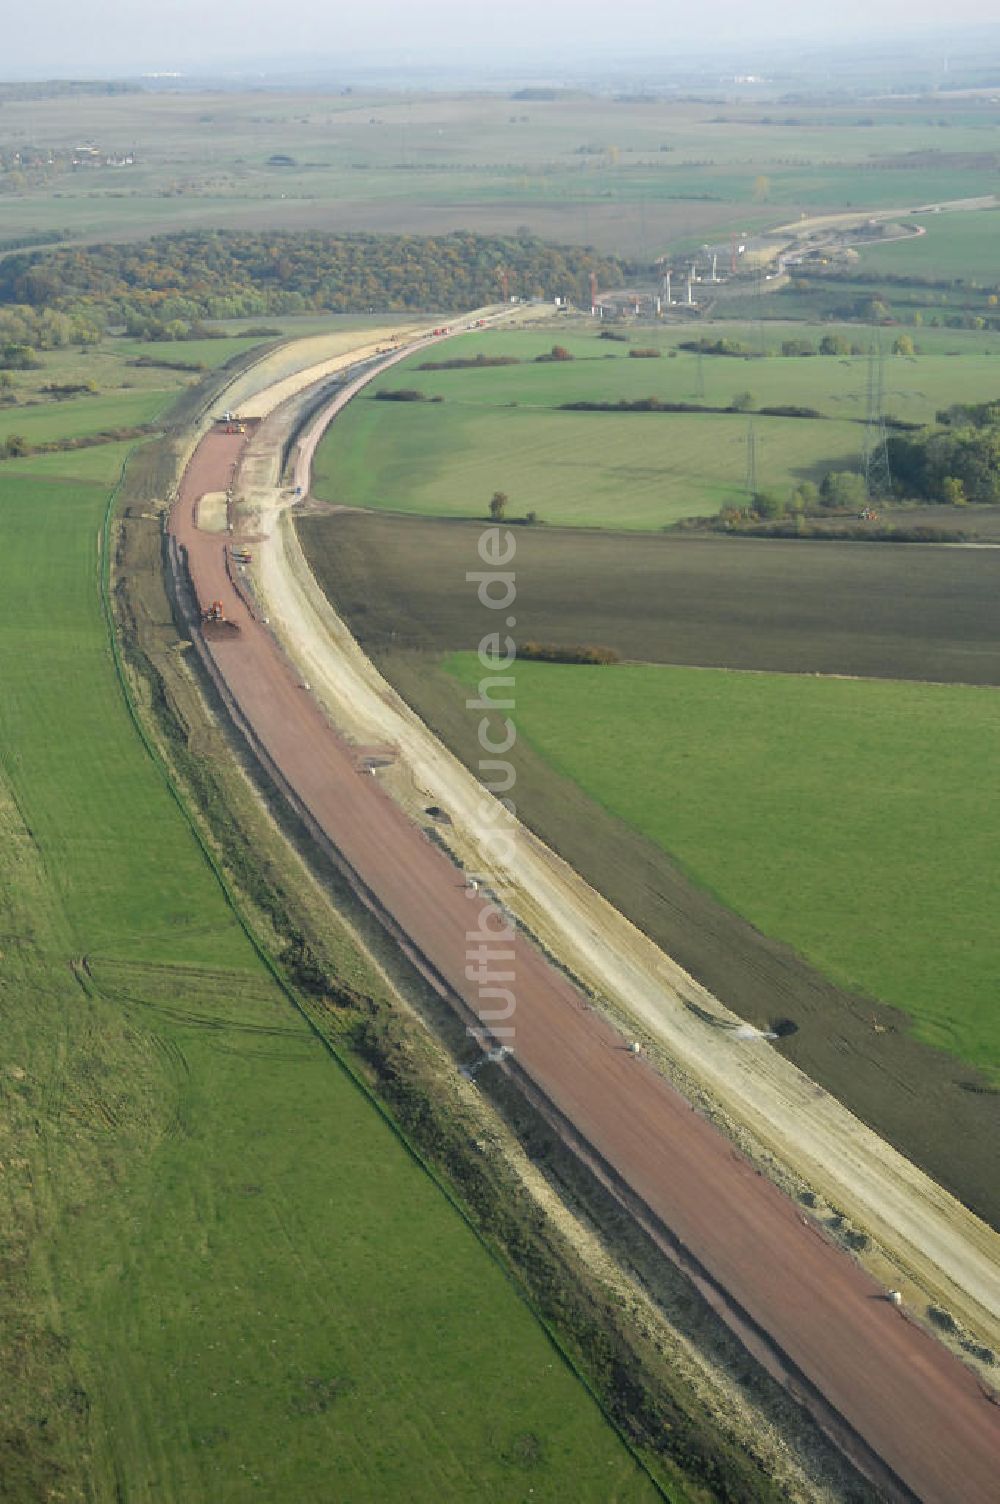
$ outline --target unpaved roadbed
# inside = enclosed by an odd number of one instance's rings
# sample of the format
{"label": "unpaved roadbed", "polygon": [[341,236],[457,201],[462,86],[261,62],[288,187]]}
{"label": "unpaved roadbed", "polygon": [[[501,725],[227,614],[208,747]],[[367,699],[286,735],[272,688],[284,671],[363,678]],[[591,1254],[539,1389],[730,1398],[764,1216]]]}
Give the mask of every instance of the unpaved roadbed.
{"label": "unpaved roadbed", "polygon": [[[974,1376],[881,1296],[880,1288],[764,1178],[644,1060],[629,1053],[622,1038],[567,978],[520,933],[516,938],[517,1063],[704,1269],[879,1457],[925,1500],[989,1500],[1000,1459],[1000,1410],[988,1402]],[[297,642],[316,682],[288,663],[267,627],[252,620],[226,577],[221,542],[193,526],[196,496],[219,485],[243,442],[212,433],[200,446],[185,475],[171,527],[186,549],[199,599],[220,599],[242,630],[238,641],[212,642],[209,649],[256,736],[334,844],[456,997],[474,1003],[465,974],[467,935],[482,899],[471,900],[454,864],[403,812],[332,728],[312,689],[323,690],[360,742],[397,747],[419,788],[441,788],[460,841],[464,807],[483,793],[382,684],[342,627],[307,625],[304,648],[298,634],[315,610],[281,562],[277,542],[290,543],[286,529],[273,528],[262,550],[260,582],[273,622]],[[762,1138],[802,1135],[820,1167],[827,1159],[825,1137],[853,1121],[763,1045],[739,1043],[701,1025],[680,1003],[699,989],[526,834],[515,873],[527,923],[586,979],[625,999],[723,1099],[736,1104]],[[946,1235],[952,1209],[945,1199],[937,1210],[941,1243],[934,1256],[969,1282],[985,1314],[995,1306],[991,1241],[978,1244],[974,1219],[952,1249]],[[839,1155],[863,1163],[866,1143],[847,1136]],[[884,1179],[917,1171],[889,1158]],[[913,1256],[921,1257],[926,1233],[915,1225]],[[249,524],[264,534],[273,518],[263,512]]]}

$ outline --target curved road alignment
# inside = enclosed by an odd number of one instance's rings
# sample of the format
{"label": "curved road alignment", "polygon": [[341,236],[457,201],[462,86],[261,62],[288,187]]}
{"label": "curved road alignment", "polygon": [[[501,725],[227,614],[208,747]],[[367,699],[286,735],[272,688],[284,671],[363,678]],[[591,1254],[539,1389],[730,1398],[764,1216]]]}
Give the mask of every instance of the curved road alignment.
{"label": "curved road alignment", "polygon": [[[366,658],[309,571],[277,483],[274,440],[263,429],[253,440],[261,531],[269,536],[258,553],[260,577],[280,638],[338,726],[359,742],[393,745],[424,802],[444,806],[452,819],[445,839],[474,870],[486,872],[503,890],[521,922],[598,995],[617,1000],[623,1015],[641,1022],[698,1085],[766,1148],[877,1240],[923,1295],[952,1312],[985,1342],[996,1344],[1000,1335],[1000,1239],[995,1232],[777,1052],[741,1041],[737,1033],[705,1026],[705,1013],[736,1026],[742,1022],[530,833],[521,828],[515,860],[505,864],[474,848],[485,794],[481,784],[445,749]],[[293,480],[305,492],[313,450],[323,428],[372,375],[368,372],[342,388],[299,436]],[[895,1267],[886,1282],[901,1282]]]}
{"label": "curved road alignment", "polygon": [[[516,935],[518,989],[517,1058],[520,1069],[612,1175],[621,1181],[776,1349],[825,1405],[868,1455],[870,1470],[894,1495],[939,1504],[986,1504],[995,1499],[1000,1465],[1000,1408],[989,1401],[972,1374],[883,1297],[879,1287],[844,1253],[831,1244],[651,1067],[628,1052],[618,1034],[528,939]],[[194,505],[204,491],[223,489],[240,442],[213,432],[202,441],[184,473],[170,527],[186,552],[192,582],[199,600],[221,599],[241,630],[241,637],[205,645],[253,733],[329,840],[452,993],[473,1008],[475,993],[465,978],[466,935],[476,911],[454,866],[394,804],[333,729],[266,627],[252,619],[228,580],[222,539],[197,532]]]}

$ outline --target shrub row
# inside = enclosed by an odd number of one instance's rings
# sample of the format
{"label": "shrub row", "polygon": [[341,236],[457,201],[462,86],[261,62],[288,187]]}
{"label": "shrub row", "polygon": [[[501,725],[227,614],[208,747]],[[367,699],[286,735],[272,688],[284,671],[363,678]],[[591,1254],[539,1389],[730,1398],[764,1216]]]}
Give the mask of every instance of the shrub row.
{"label": "shrub row", "polygon": [[511,366],[522,363],[518,357],[509,355],[491,356],[480,354],[475,357],[467,358],[457,357],[441,361],[426,361],[416,368],[421,371],[442,371]]}
{"label": "shrub row", "polygon": [[605,646],[581,644],[571,645],[548,644],[530,641],[518,647],[518,656],[522,659],[548,662],[596,665],[605,665],[620,662],[620,657],[616,651]]}

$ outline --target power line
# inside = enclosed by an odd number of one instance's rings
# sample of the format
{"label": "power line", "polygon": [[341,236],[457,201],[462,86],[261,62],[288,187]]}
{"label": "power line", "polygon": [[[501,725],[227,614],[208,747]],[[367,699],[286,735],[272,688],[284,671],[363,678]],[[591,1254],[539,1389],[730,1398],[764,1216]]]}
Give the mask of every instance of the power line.
{"label": "power line", "polygon": [[746,444],[746,456],[745,489],[751,501],[756,497],[758,491],[757,468],[757,437],[753,417],[751,416],[748,421],[748,426]]}
{"label": "power line", "polygon": [[758,260],[753,266],[752,271],[753,307],[758,343],[758,353],[762,358],[766,353],[763,317],[763,272],[761,264]]}
{"label": "power line", "polygon": [[867,412],[862,461],[862,470],[868,499],[888,495],[891,490],[891,476],[884,411],[884,355],[880,326],[873,315],[867,374]]}

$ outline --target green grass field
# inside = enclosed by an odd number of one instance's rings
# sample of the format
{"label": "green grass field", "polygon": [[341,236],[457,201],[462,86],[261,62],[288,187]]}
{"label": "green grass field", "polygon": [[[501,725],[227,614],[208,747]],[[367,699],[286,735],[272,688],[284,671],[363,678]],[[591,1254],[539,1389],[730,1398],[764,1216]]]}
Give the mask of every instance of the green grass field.
{"label": "green grass field", "polygon": [[[1000,727],[1000,696],[992,689],[638,666],[600,669],[519,663],[516,720],[527,742],[596,800],[677,858],[689,874],[765,933],[787,942],[834,980],[906,1012],[920,1037],[999,1077],[1000,1029],[993,1000],[1000,949],[992,916],[1000,822],[1000,789],[993,749]],[[450,658],[448,667],[467,685],[480,673],[473,657]]]}
{"label": "green grass field", "polygon": [[73,438],[118,428],[131,428],[155,421],[173,396],[171,390],[134,392],[130,391],[107,392],[60,401],[0,410],[0,442],[12,434],[23,435],[31,445],[66,438]]}
{"label": "green grass field", "polygon": [[[713,321],[707,325],[628,329],[628,344],[602,339],[589,321],[575,320],[563,328],[465,334],[434,350],[409,359],[373,386],[373,390],[406,385],[463,405],[493,407],[515,402],[524,406],[552,407],[568,401],[633,399],[655,394],[665,400],[725,406],[738,394],[749,390],[759,406],[793,403],[812,407],[829,418],[865,417],[869,330],[858,325],[769,322],[762,331],[752,322]],[[973,400],[986,389],[1000,393],[1000,336],[987,332],[920,328],[906,331],[884,330],[886,412],[916,422],[932,422],[936,410],[954,401]],[[782,357],[779,352],[784,339],[805,339],[817,346],[825,334],[838,335],[864,353],[846,357]],[[516,356],[523,364],[470,371],[420,372],[420,363],[481,354]],[[678,349],[681,342],[701,337],[711,340],[731,338],[756,353],[763,346],[767,358],[744,359],[704,355],[699,362],[696,354]],[[572,362],[534,364],[535,358],[558,343],[575,355]],[[897,332],[909,333],[919,351],[915,357],[895,356],[890,352]],[[634,359],[627,354],[630,347],[662,349],[660,359]]]}
{"label": "green grass field", "polygon": [[[759,407],[792,403],[817,409],[824,421],[756,415],[754,422],[758,487],[787,493],[803,480],[820,481],[828,469],[857,469],[864,431],[867,356],[740,359],[672,351],[691,330],[633,331],[632,343],[664,350],[658,359],[631,359],[627,345],[605,340],[577,321],[565,329],[463,335],[383,376],[372,390],[412,387],[443,402],[384,402],[364,393],[338,418],[319,447],[314,473],[314,493],[336,503],[436,516],[481,517],[494,490],[507,492],[512,516],[534,510],[544,523],[650,530],[745,502],[748,417],[734,414],[591,414],[557,411],[565,402],[632,400],[656,394],[661,400],[727,406],[740,392],[751,391]],[[886,409],[912,421],[930,421],[938,407],[957,400],[982,400],[983,391],[1000,391],[1000,339],[990,335],[934,332],[920,342],[927,354],[886,360]],[[478,354],[516,356],[523,364],[474,370],[419,371],[425,359],[473,358]],[[754,348],[759,334],[753,325],[711,325],[700,331],[713,339],[731,335]],[[773,350],[793,334],[819,340],[825,330],[783,325],[765,332],[766,348]],[[571,351],[573,361],[534,363],[556,342]],[[867,332],[842,328],[838,332],[866,342]]]}
{"label": "green grass field", "polygon": [[73,484],[79,481],[100,483],[110,488],[117,480],[126,457],[134,445],[134,439],[99,444],[75,450],[60,450],[7,460],[0,471],[0,479],[12,480],[16,477],[27,476],[60,480]]}
{"label": "green grass field", "polygon": [[[365,327],[371,319],[328,316],[266,320],[266,327],[277,332],[266,338],[245,333],[253,321],[229,321],[218,326],[226,332],[218,338],[150,343],[125,336],[106,336],[91,347],[66,346],[40,351],[36,368],[5,373],[11,384],[5,395],[14,399],[0,403],[0,445],[12,434],[20,435],[32,446],[158,422],[182,389],[200,380],[205,371],[212,370],[283,333],[300,336]],[[0,474],[64,475],[89,480],[112,481],[120,468],[121,446],[113,442],[96,449],[0,460]],[[92,384],[94,391],[57,400],[46,387]],[[171,369],[179,364],[202,369]]]}
{"label": "green grass field", "polygon": [[[11,435],[20,435],[31,447],[156,423],[183,387],[199,379],[198,372],[170,370],[164,366],[137,366],[133,362],[145,358],[173,362],[201,363],[209,370],[261,342],[257,339],[235,336],[211,340],[153,344],[122,337],[106,337],[92,347],[68,346],[39,352],[37,368],[8,373],[14,402],[0,406],[0,445]],[[0,461],[0,475],[22,474],[59,475],[111,483],[117,474],[126,446],[114,442],[75,452],[56,452]],[[57,400],[45,387],[91,384],[93,391]]]}
{"label": "green grass field", "polygon": [[0,479],[0,990],[3,1118],[0,1126],[4,1399],[0,1460],[9,1497],[166,1501],[316,1498],[511,1499],[645,1500],[649,1488],[497,1267],[270,981],[131,726],[114,671],[97,589],[98,540],[107,487],[12,475]]}
{"label": "green grass field", "polygon": [[864,248],[861,258],[862,269],[943,279],[963,277],[991,287],[1000,280],[997,249],[1000,242],[1000,210],[943,213],[939,215],[918,215],[915,220],[926,232],[918,238]]}
{"label": "green grass field", "polygon": [[[543,523],[655,530],[689,516],[743,503],[748,423],[741,416],[584,414],[502,409],[484,413],[470,408],[361,401],[334,425],[317,469],[316,494],[338,502],[435,516],[484,517],[493,490],[507,492],[512,516],[535,510]],[[788,419],[760,420],[757,430],[758,470],[765,482],[789,489],[802,478],[820,479],[826,468],[849,468],[859,430],[845,423],[819,424]]]}

